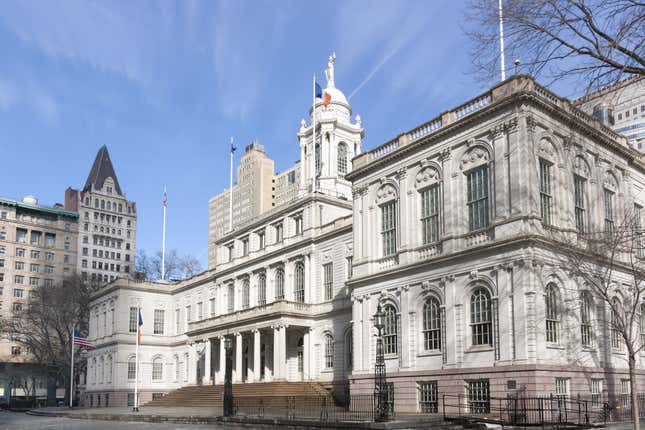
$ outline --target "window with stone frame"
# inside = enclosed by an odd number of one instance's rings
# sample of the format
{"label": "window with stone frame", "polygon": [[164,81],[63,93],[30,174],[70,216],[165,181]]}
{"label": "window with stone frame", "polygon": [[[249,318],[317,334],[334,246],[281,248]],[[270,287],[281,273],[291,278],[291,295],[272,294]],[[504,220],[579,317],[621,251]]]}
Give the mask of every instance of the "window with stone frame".
{"label": "window with stone frame", "polygon": [[301,261],[295,264],[294,275],[294,301],[304,303],[305,299],[305,274],[304,265]]}
{"label": "window with stone frame", "polygon": [[540,158],[539,163],[540,198],[541,219],[544,225],[553,225],[553,181],[552,176],[553,164],[550,162]]}
{"label": "window with stone frame", "polygon": [[130,307],[129,314],[129,332],[132,333],[136,333],[138,328],[138,308],[136,307]]}
{"label": "window with stone frame", "polygon": [[266,275],[265,273],[261,273],[258,277],[258,305],[265,305],[266,303]]}
{"label": "window with stone frame", "polygon": [[580,316],[581,328],[581,342],[583,346],[588,347],[593,346],[594,340],[594,335],[592,322],[593,300],[590,291],[582,291],[581,296]]}
{"label": "window with stone frame", "polygon": [[419,412],[424,413],[438,413],[438,392],[437,381],[423,381],[421,382],[417,382],[418,398],[418,408]]}
{"label": "window with stone frame", "polygon": [[559,303],[559,292],[557,286],[553,283],[548,283],[545,289],[545,314],[546,336],[546,341],[552,343],[558,343],[559,341],[560,320]]}
{"label": "window with stone frame", "polygon": [[614,212],[614,207],[615,193],[607,188],[603,189],[604,203],[604,223],[605,233],[610,234],[614,232],[615,225]]}
{"label": "window with stone frame", "polygon": [[489,177],[489,169],[488,165],[484,165],[471,170],[467,174],[467,201],[469,225],[469,231],[475,231],[488,228],[490,223],[490,209],[489,192],[490,188]]}
{"label": "window with stone frame", "polygon": [[387,355],[398,355],[398,317],[396,309],[392,304],[386,304],[383,308],[384,319],[383,338],[384,353]]}
{"label": "window with stone frame", "polygon": [[424,301],[423,310],[423,328],[422,330],[424,342],[424,350],[428,351],[437,350],[441,350],[442,346],[441,327],[441,306],[439,300],[434,297],[429,297]]}
{"label": "window with stone frame", "polygon": [[277,268],[275,271],[275,300],[283,300],[284,298],[284,270],[281,268]]}
{"label": "window with stone frame", "polygon": [[333,264],[334,263],[330,262],[323,265],[323,276],[324,296],[324,300],[331,300],[333,297]]}
{"label": "window with stone frame", "polygon": [[234,312],[235,306],[235,288],[233,283],[228,284],[227,293],[227,312],[230,313]]}
{"label": "window with stone frame", "polygon": [[163,361],[161,357],[155,357],[152,362],[152,380],[155,381],[159,381],[163,379]]}
{"label": "window with stone frame", "polygon": [[483,346],[485,345],[492,346],[493,342],[492,323],[492,303],[490,295],[487,289],[480,287],[473,291],[470,301],[470,312],[471,340],[473,346]]}
{"label": "window with stone frame", "polygon": [[435,184],[421,191],[421,212],[422,240],[423,244],[429,244],[438,241],[440,237],[440,184]]}
{"label": "window with stone frame", "polygon": [[622,304],[618,298],[614,297],[612,300],[612,309],[610,309],[610,318],[611,322],[610,329],[611,345],[613,349],[618,350],[622,350],[623,342],[621,331],[621,320],[618,314],[622,309]]}
{"label": "window with stone frame", "polygon": [[242,283],[242,308],[247,310],[250,306],[250,280],[247,278],[245,278]]}
{"label": "window with stone frame", "polygon": [[324,347],[325,356],[324,358],[325,368],[330,369],[334,367],[334,354],[335,348],[333,336],[327,332],[325,335],[325,349]]}
{"label": "window with stone frame", "polygon": [[128,359],[127,366],[127,379],[130,380],[134,380],[136,376],[136,370],[137,372],[135,357],[131,357]]}
{"label": "window with stone frame", "polygon": [[385,257],[393,255],[397,252],[397,246],[396,242],[397,238],[397,216],[396,212],[397,208],[396,200],[391,200],[381,205],[380,209],[381,211],[381,232],[383,252],[383,256]]}
{"label": "window with stone frame", "polygon": [[344,142],[340,142],[337,149],[338,165],[338,174],[343,176],[347,174],[348,162],[347,146]]}
{"label": "window with stone frame", "polygon": [[586,179],[581,176],[574,174],[574,212],[577,232],[583,235],[586,231],[586,227],[587,223],[586,218],[587,217],[586,210]]}
{"label": "window with stone frame", "polygon": [[155,309],[154,312],[154,322],[153,333],[157,335],[162,335],[164,334],[164,330],[165,320],[164,322],[165,311],[161,309]]}

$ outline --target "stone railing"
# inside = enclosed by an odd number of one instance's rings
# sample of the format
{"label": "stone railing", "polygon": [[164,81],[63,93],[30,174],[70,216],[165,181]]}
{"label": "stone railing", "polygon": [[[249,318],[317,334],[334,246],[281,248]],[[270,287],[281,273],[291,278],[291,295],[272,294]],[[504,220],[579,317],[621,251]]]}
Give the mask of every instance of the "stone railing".
{"label": "stone railing", "polygon": [[471,233],[465,236],[466,247],[470,247],[478,245],[489,241],[493,239],[493,228],[488,230],[483,230]]}
{"label": "stone railing", "polygon": [[380,272],[380,270],[385,270],[389,268],[397,266],[399,261],[398,256],[399,255],[395,255],[393,256],[385,257],[380,259],[376,261],[377,268]]}
{"label": "stone railing", "polygon": [[433,243],[435,244],[426,245],[417,249],[416,254],[417,252],[417,260],[424,260],[440,254],[442,251],[442,247],[440,243]]}
{"label": "stone railing", "polygon": [[531,77],[523,75],[517,75],[499,84],[483,94],[451,110],[445,111],[442,115],[427,122],[422,125],[400,135],[394,139],[369,151],[365,152],[352,159],[353,169],[358,169],[366,166],[371,162],[379,159],[409,144],[432,134],[488,106],[519,93],[530,93],[551,104],[556,106],[573,115],[582,122],[596,129],[611,139],[621,143],[627,146],[627,139],[602,125],[599,121],[576,108],[567,99],[561,98],[552,92],[536,83]]}

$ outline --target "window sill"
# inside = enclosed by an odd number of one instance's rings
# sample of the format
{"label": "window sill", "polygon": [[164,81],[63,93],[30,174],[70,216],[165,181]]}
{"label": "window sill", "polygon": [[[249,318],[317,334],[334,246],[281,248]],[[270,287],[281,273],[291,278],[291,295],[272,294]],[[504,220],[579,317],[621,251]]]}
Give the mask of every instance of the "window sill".
{"label": "window sill", "polygon": [[546,345],[547,349],[561,350],[565,350],[565,347],[556,343],[547,343]]}
{"label": "window sill", "polygon": [[392,360],[400,358],[398,354],[385,354],[384,357],[385,360]]}
{"label": "window sill", "polygon": [[489,352],[495,351],[494,350],[493,346],[485,345],[481,346],[471,346],[463,352],[468,353]]}
{"label": "window sill", "polygon": [[427,357],[440,356],[442,355],[442,351],[440,350],[430,350],[428,351],[422,351],[417,354],[418,357]]}

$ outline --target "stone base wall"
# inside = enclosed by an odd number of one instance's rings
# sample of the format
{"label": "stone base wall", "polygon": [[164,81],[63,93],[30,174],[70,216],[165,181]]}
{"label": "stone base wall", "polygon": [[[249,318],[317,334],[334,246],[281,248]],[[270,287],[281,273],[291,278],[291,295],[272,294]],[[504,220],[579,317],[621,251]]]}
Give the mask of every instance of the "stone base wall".
{"label": "stone base wall", "polygon": [[[134,394],[134,390],[98,390],[96,391],[86,391],[83,397],[83,407],[128,407],[128,394]],[[139,406],[142,406],[153,400],[153,393],[167,394],[169,390],[157,390],[143,389],[138,391],[139,397]],[[109,400],[107,404],[105,399]]]}
{"label": "stone base wall", "polygon": [[[504,397],[521,393],[529,397],[540,396],[548,396],[556,393],[556,378],[568,378],[569,397],[590,399],[592,391],[592,379],[602,379],[602,395],[604,399],[610,394],[621,393],[621,380],[629,378],[627,369],[611,369],[537,365],[507,366],[460,369],[448,369],[391,373],[387,375],[387,382],[393,384],[394,390],[395,412],[419,412],[419,396],[418,383],[435,381],[437,385],[440,413],[443,394],[452,396],[467,395],[467,381],[488,379],[491,397]],[[350,375],[349,384],[351,394],[373,394],[374,384],[374,374]],[[645,370],[639,370],[637,383],[640,392],[645,390]]]}

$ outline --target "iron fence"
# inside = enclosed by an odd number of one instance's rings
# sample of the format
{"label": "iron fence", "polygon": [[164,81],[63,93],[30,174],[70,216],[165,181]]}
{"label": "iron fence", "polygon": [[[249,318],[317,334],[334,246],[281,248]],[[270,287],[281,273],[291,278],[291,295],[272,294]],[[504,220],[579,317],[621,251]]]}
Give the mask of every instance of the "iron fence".
{"label": "iron fence", "polygon": [[490,397],[486,399],[471,400],[468,395],[449,395],[443,394],[441,408],[444,419],[456,418],[475,418],[479,420],[497,422],[507,425],[535,425],[556,424],[585,425],[590,423],[589,405],[586,400],[573,399],[562,396],[536,397]]}
{"label": "iron fence", "polygon": [[291,420],[346,421],[374,421],[374,395],[354,395],[345,397],[319,396],[276,396],[254,397],[237,397],[233,399],[233,414],[239,416],[281,418]]}
{"label": "iron fence", "polygon": [[[589,401],[590,419],[592,422],[603,423],[629,421],[633,420],[633,411],[631,394],[614,394],[606,393],[588,396],[580,396],[579,398]],[[637,397],[639,413],[639,418],[645,418],[645,393],[638,393]]]}

